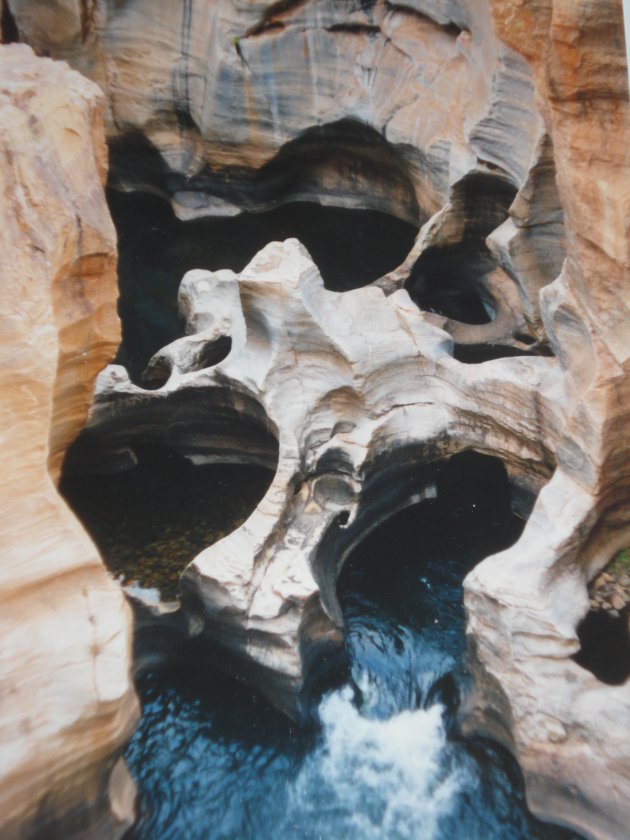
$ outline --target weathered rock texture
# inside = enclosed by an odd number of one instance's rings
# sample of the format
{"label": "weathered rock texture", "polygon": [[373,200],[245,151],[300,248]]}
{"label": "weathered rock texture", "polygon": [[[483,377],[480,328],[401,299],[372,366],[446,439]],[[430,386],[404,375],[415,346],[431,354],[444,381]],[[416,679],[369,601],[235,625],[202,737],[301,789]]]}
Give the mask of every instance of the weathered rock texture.
{"label": "weathered rock texture", "polygon": [[[397,511],[435,492],[427,466],[467,447],[502,457],[520,498],[532,497],[552,473],[561,382],[556,361],[540,357],[504,359],[473,367],[454,361],[450,336],[429,322],[402,290],[388,296],[376,286],[339,294],[326,290],[316,267],[297,240],[268,244],[241,273],[194,271],[187,273],[180,288],[180,306],[190,333],[154,355],[146,376],[156,390],[146,390],[131,383],[124,367],[110,366],[100,375],[89,425],[76,446],[68,469],[108,469],[133,463],[133,447],[152,442],[172,447],[196,462],[242,460],[276,465],[272,433],[280,444],[275,477],[265,497],[245,524],[198,556],[184,574],[184,606],[190,635],[205,634],[248,661],[247,673],[275,703],[297,717],[304,713],[309,691],[303,692],[312,662],[340,644],[342,617],[334,589],[345,558],[368,531]],[[226,358],[212,365],[212,351],[229,337],[232,345]]]}
{"label": "weathered rock texture", "polygon": [[[115,138],[139,132],[155,151],[154,172],[137,169],[120,174],[135,179],[162,174],[162,187],[184,215],[234,211],[245,204],[262,204],[277,197],[311,195],[314,199],[378,204],[415,221],[418,211],[405,189],[396,190],[396,181],[412,180],[419,207],[429,216],[444,204],[450,182],[465,174],[477,158],[505,169],[508,177],[523,178],[540,124],[525,61],[491,35],[490,10],[486,2],[463,3],[437,13],[432,4],[375,2],[244,2],[193,0],[176,4],[138,0],[123,4],[108,2],[75,3],[10,0],[9,5],[21,34],[34,48],[65,56],[102,86],[109,100],[109,133]],[[295,148],[286,145],[310,129],[350,118],[368,124],[399,149],[404,163],[397,168],[368,147],[361,156],[361,137],[348,136],[346,155],[322,156],[322,136],[316,133],[317,150],[291,187],[278,183],[279,169],[264,170],[245,195],[243,177],[268,165],[284,145],[284,165],[289,165]]]}
{"label": "weathered rock texture", "polygon": [[129,681],[130,655],[129,611],[120,592],[103,567],[95,548],[54,488],[65,451],[86,420],[96,373],[113,355],[120,332],[115,307],[116,240],[101,188],[106,169],[101,96],[95,86],[66,66],[35,57],[29,47],[18,45],[0,48],[0,271],[4,288],[0,327],[0,390],[2,394],[2,453],[4,478],[0,495],[0,598],[0,832],[3,837],[54,836],[119,836],[133,814],[133,785],[118,755],[136,717],[136,698]]}
{"label": "weathered rock texture", "polygon": [[[522,763],[532,810],[598,838],[624,837],[630,816],[630,685],[606,686],[572,660],[579,647],[576,629],[588,608],[587,583],[630,538],[628,429],[630,331],[628,327],[628,99],[619,0],[466,0],[356,3],[325,0],[157,3],[147,0],[75,4],[7,0],[18,32],[38,49],[67,59],[102,86],[108,100],[107,127],[113,146],[112,186],[150,190],[167,197],[181,218],[267,207],[274,202],[301,199],[382,210],[422,226],[406,262],[372,286],[337,296],[325,290],[306,254],[294,243],[269,246],[241,273],[188,274],[180,295],[190,334],[156,355],[146,374],[154,392],[131,384],[123,368],[111,367],[102,375],[92,418],[77,453],[77,463],[131,464],[136,439],[150,435],[194,458],[270,457],[266,423],[280,443],[277,475],[265,499],[243,527],[200,555],[185,574],[185,633],[209,635],[255,669],[253,679],[280,705],[299,714],[312,662],[338,643],[340,619],[333,586],[344,556],[370,526],[431,491],[420,466],[468,447],[502,458],[516,488],[534,494],[546,481],[521,539],[513,548],[482,562],[466,582],[474,691],[467,701],[465,726],[504,740]],[[469,325],[424,310],[445,272],[459,261],[466,267],[449,283],[477,294],[494,319]],[[451,339],[471,351],[498,344],[512,352],[550,344],[557,358],[496,359],[481,366],[454,360]],[[231,354],[212,367],[212,345],[229,335]],[[418,467],[411,487],[401,481],[411,465]]]}
{"label": "weathered rock texture", "polygon": [[538,97],[553,145],[559,195],[564,209],[568,255],[559,277],[542,292],[542,311],[546,328],[562,367],[567,412],[557,453],[558,470],[543,492],[521,541],[510,551],[483,562],[468,580],[469,629],[485,674],[499,686],[491,714],[482,716],[491,732],[496,711],[507,725],[528,782],[528,799],[537,813],[576,825],[589,835],[616,838],[626,835],[629,817],[630,763],[627,734],[630,723],[630,683],[607,687],[567,658],[578,649],[575,628],[587,610],[585,583],[630,539],[628,407],[630,403],[630,259],[629,150],[627,141],[630,123],[621,3],[611,0],[596,4],[558,0],[522,4],[508,0],[492,0],[498,35],[525,56],[533,69]]}
{"label": "weathered rock texture", "polygon": [[[485,332],[460,330],[456,341],[463,344],[498,343],[524,348],[543,337],[537,291],[557,274],[563,254],[562,214],[555,190],[550,142],[536,105],[530,70],[525,59],[494,36],[488,0],[443,3],[376,0],[372,3],[320,0],[290,2],[207,0],[155,4],[154,0],[78,3],[7,0],[20,36],[41,52],[63,58],[101,85],[108,98],[107,127],[112,143],[111,185],[124,189],[150,189],[168,199],[181,219],[265,208],[281,202],[300,200],[385,211],[418,225],[441,213],[438,222],[426,224],[405,268],[383,281],[387,289],[400,287],[423,248],[474,243],[480,247],[488,233],[511,219],[491,249],[504,271],[499,285],[514,292],[498,323]],[[487,280],[487,271],[474,281],[495,304],[497,279]],[[508,207],[518,189],[523,189],[512,214]]]}

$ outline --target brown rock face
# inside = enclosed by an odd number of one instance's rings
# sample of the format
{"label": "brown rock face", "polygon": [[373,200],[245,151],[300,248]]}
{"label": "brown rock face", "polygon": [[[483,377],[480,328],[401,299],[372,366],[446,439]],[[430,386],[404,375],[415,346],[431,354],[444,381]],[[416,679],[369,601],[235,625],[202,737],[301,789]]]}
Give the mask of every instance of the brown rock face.
{"label": "brown rock face", "polygon": [[91,836],[118,836],[132,815],[132,784],[117,757],[136,717],[136,701],[129,679],[130,656],[129,611],[119,590],[104,569],[94,546],[54,489],[65,451],[86,420],[96,373],[113,356],[119,336],[115,286],[116,244],[102,189],[106,166],[101,97],[95,86],[61,64],[35,57],[26,45],[0,47],[0,267],[4,288],[0,327],[0,375],[4,476],[0,497],[0,594],[3,604],[0,620],[0,833],[4,836],[68,836],[79,827]]}
{"label": "brown rock face", "polygon": [[[223,213],[304,197],[324,203],[379,207],[414,222],[431,215],[444,204],[450,186],[479,161],[504,168],[506,176],[517,182],[526,171],[540,124],[525,60],[492,36],[489,5],[479,0],[437,11],[439,4],[375,2],[371,3],[293,2],[192,2],[173,4],[139,0],[123,5],[112,2],[93,3],[90,17],[64,3],[9,1],[20,35],[35,48],[65,59],[100,84],[108,96],[108,132],[112,138],[136,137],[153,156],[149,170],[136,155],[133,167],[121,167],[114,173],[120,184],[158,188],[170,199],[180,218]],[[343,133],[342,120],[352,120],[379,133],[398,153],[389,157],[359,134]],[[312,155],[300,154],[300,171],[286,184],[286,169],[299,152],[310,149]],[[276,163],[284,165],[285,181],[279,181]]]}
{"label": "brown rock face", "polygon": [[[499,455],[524,488],[542,489],[521,539],[511,548],[484,560],[465,582],[473,689],[462,714],[467,730],[487,732],[507,744],[522,764],[531,808],[539,815],[609,840],[627,835],[630,795],[630,682],[609,686],[577,663],[578,628],[588,609],[587,584],[630,539],[630,460],[627,455],[630,396],[629,105],[619,0],[412,0],[408,2],[338,3],[329,0],[157,3],[152,0],[80,3],[8,0],[12,26],[39,51],[67,59],[105,91],[107,133],[112,142],[112,185],[162,195],[183,220],[300,200],[385,211],[422,227],[407,260],[371,288],[349,293],[332,314],[352,310],[340,325],[328,312],[328,296],[313,284],[313,268],[295,245],[270,249],[238,280],[249,293],[236,300],[234,276],[215,274],[183,286],[183,296],[214,294],[191,312],[204,326],[155,355],[149,374],[166,371],[161,390],[142,389],[114,366],[103,377],[88,433],[129,457],[135,434],[173,434],[159,413],[182,393],[192,402],[220,380],[229,402],[245,382],[282,433],[280,467],[270,495],[249,523],[197,557],[185,579],[203,605],[191,626],[211,625],[251,662],[264,662],[267,693],[273,697],[269,673],[286,677],[288,704],[305,679],[310,617],[330,628],[341,620],[335,609],[334,586],[338,570],[321,551],[326,525],[351,500],[362,519],[362,457],[400,454],[411,438],[424,459],[433,433],[446,455],[461,447]],[[73,349],[110,317],[93,299],[65,291],[107,263],[106,247],[88,245],[93,262],[65,229],[38,230],[26,259],[54,252],[63,281],[47,305],[51,316],[30,309],[51,332],[9,332],[10,365],[44,366],[52,383],[50,465],[53,472],[87,405],[70,374],[82,364]],[[63,516],[46,471],[48,428],[36,386],[15,386],[15,448],[36,441],[21,463],[48,487],[54,516]],[[427,294],[453,266],[467,263],[463,284],[477,289],[494,314],[490,323],[466,323],[428,311]],[[556,359],[499,359],[480,366],[474,353],[499,345],[517,352],[550,345]],[[9,584],[48,577],[51,555],[39,552],[28,569],[21,549]],[[287,420],[288,397],[275,403],[294,367],[313,391]],[[199,362],[199,345],[219,338],[234,340],[234,349],[214,372]],[[121,653],[111,682],[104,680],[111,715],[119,714],[126,685]],[[16,180],[29,186],[28,212],[34,215],[56,169],[47,166],[43,186],[30,171]],[[336,460],[323,458],[319,473],[311,466],[327,449],[342,452],[355,484],[342,486]],[[297,313],[291,326],[301,339],[281,364],[286,312]],[[44,132],[58,132],[53,91],[46,98]],[[371,349],[384,347],[391,340],[392,357],[366,372]],[[47,335],[59,352],[69,362],[56,367],[41,349]],[[125,615],[108,582],[108,622]],[[4,235],[20,242],[24,227],[16,210]],[[313,519],[282,518],[286,497]],[[27,791],[32,803],[49,778],[34,773]],[[62,143],[42,138],[42,149],[72,150],[71,132]],[[249,309],[275,316],[243,329]],[[77,722],[105,711],[97,706],[75,708]],[[313,311],[325,326],[319,349],[314,341]],[[323,359],[340,377],[312,375]],[[11,508],[9,522],[26,522],[24,511]],[[293,253],[299,270],[277,269]],[[39,353],[14,351],[37,339]],[[217,437],[201,442],[216,455]],[[284,521],[298,522],[298,542]],[[219,304],[226,316],[209,326]]]}
{"label": "brown rock face", "polygon": [[568,255],[559,278],[543,290],[541,307],[546,328],[565,373],[565,403],[569,408],[558,452],[558,470],[542,496],[522,540],[514,549],[479,566],[469,582],[467,603],[476,650],[489,682],[500,685],[503,703],[492,703],[485,725],[498,713],[508,721],[514,748],[527,777],[529,802],[537,813],[577,826],[589,836],[617,838],[627,834],[630,760],[625,733],[630,722],[630,685],[605,686],[566,658],[575,644],[575,627],[585,614],[584,585],[630,538],[628,431],[630,390],[630,356],[629,147],[630,113],[620,1],[610,0],[595,4],[558,0],[528,3],[493,0],[492,9],[499,37],[526,57],[533,70],[538,98],[553,145],[558,190],[564,211]]}

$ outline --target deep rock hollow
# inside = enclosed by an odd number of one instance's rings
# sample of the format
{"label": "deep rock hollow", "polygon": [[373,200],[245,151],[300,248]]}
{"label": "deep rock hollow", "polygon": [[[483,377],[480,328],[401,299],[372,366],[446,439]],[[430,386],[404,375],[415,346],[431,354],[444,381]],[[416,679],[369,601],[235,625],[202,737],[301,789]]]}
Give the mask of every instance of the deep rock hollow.
{"label": "deep rock hollow", "polygon": [[[9,288],[1,342],[8,485],[3,490],[3,691],[2,833],[19,836],[120,836],[133,820],[133,785],[119,755],[136,722],[129,607],[94,546],[57,492],[62,462],[65,488],[129,480],[143,471],[148,451],[170,452],[184,474],[249,469],[265,474],[231,524],[191,541],[161,600],[133,591],[139,670],[189,644],[208,651],[295,720],[306,719],[323,664],[335,662],[345,635],[337,585],[347,557],[381,523],[438,492],[436,466],[487,455],[502,465],[513,511],[526,522],[519,538],[480,560],[464,580],[467,646],[457,721],[463,736],[488,735],[512,752],[523,773],[529,806],[535,815],[605,840],[625,836],[630,798],[630,685],[627,664],[627,614],[592,618],[588,586],[630,540],[628,409],[630,405],[628,135],[630,115],[620,4],[505,0],[384,2],[210,3],[92,2],[75,5],[3,0],[1,18],[0,146],[3,192],[0,263]],[[115,233],[103,197],[106,178],[119,235],[121,347],[115,313]],[[615,642],[605,662],[596,656],[609,622]]]}

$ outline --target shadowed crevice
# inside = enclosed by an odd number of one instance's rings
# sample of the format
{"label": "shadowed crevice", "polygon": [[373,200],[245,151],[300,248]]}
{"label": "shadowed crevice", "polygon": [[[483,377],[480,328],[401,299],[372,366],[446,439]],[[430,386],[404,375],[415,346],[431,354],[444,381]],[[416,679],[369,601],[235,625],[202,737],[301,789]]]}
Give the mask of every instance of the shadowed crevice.
{"label": "shadowed crevice", "polygon": [[[298,238],[309,251],[320,271],[326,287],[333,291],[343,292],[368,284],[402,261],[414,240],[416,228],[384,213],[323,206],[304,202],[282,206],[264,213],[245,213],[232,218],[206,218],[183,222],[176,218],[168,202],[148,194],[124,194],[110,190],[109,201],[119,239],[119,303],[123,340],[117,359],[127,368],[133,381],[146,387],[142,375],[151,357],[163,347],[184,335],[184,324],[178,310],[177,295],[182,276],[189,270],[198,268],[213,270],[228,268],[238,272],[270,241]],[[164,369],[148,383],[147,387],[162,387],[171,371]]]}
{"label": "shadowed crevice", "polygon": [[601,610],[590,610],[578,628],[578,636],[582,648],[573,658],[575,662],[592,673],[602,682],[609,685],[622,685],[630,676],[630,651],[629,614],[627,608],[618,615],[612,616]]}

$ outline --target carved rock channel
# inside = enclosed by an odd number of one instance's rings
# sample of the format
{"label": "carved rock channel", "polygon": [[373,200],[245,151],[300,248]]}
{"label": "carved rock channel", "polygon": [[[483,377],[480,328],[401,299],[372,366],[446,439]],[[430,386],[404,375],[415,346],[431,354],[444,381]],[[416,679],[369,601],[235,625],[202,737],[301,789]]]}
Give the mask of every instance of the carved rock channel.
{"label": "carved rock channel", "polygon": [[[613,0],[588,5],[567,0],[334,3],[330,1],[154,4],[151,0],[70,4],[4,0],[2,22],[7,34],[74,66],[103,87],[111,152],[110,188],[159,194],[183,221],[304,201],[385,212],[418,228],[416,241],[402,263],[372,283],[339,294],[326,288],[306,250],[296,240],[270,243],[239,274],[226,270],[188,272],[178,297],[187,333],[155,354],[140,385],[119,365],[109,365],[99,376],[89,422],[67,458],[68,471],[130,468],[142,443],[167,445],[195,463],[242,461],[276,468],[267,493],[244,525],[200,553],[184,572],[181,604],[142,609],[140,623],[160,622],[181,637],[209,640],[274,703],[295,717],[305,716],[320,662],[338,651],[344,629],[334,587],[347,555],[366,532],[391,515],[435,491],[427,467],[466,449],[500,458],[527,526],[516,545],[481,562],[465,580],[470,683],[460,713],[463,731],[489,734],[511,748],[524,772],[529,805],[537,815],[610,840],[627,832],[630,796],[630,682],[608,685],[580,665],[578,628],[589,608],[587,585],[630,540],[630,471],[627,451],[630,396],[628,137],[630,118],[620,4]],[[10,787],[8,830],[51,823],[81,809],[81,792],[97,790],[93,812],[112,825],[105,801],[110,768],[136,710],[128,682],[127,617],[121,596],[54,492],[44,464],[49,454],[52,477],[85,412],[97,358],[105,362],[116,330],[84,340],[91,360],[83,376],[62,351],[73,324],[101,324],[102,310],[71,313],[75,285],[64,287],[60,308],[71,326],[35,312],[49,340],[34,358],[60,361],[37,377],[35,455],[26,447],[15,409],[9,416],[29,474],[5,502],[20,536],[31,513],[13,508],[18,498],[44,499],[47,507],[73,532],[74,575],[91,574],[107,603],[107,645],[116,648],[104,703],[84,672],[76,721],[102,736],[100,753],[81,753],[81,767],[59,787],[40,761],[25,793]],[[49,277],[111,277],[111,228],[89,214],[76,195],[58,216],[68,224],[40,235],[38,213],[26,246],[11,226],[5,253],[49,254],[37,275],[47,294]],[[23,181],[37,193],[59,171],[49,202],[76,175],[68,141],[45,179],[23,171],[20,184],[8,183],[9,219],[20,218]],[[31,546],[22,590],[10,579],[5,592],[15,609],[42,579],[51,588],[66,566],[38,566]],[[64,68],[56,90],[74,90],[74,102],[96,92]],[[39,136],[30,122],[5,143],[10,152]],[[101,213],[102,157],[86,181]],[[79,129],[80,150],[100,143],[91,123]],[[55,148],[59,115],[45,113],[50,139],[36,141]],[[44,71],[29,57],[28,78],[45,87]],[[57,728],[64,755],[75,745],[71,729]],[[91,674],[92,654],[81,644],[78,659]],[[20,729],[16,747],[41,743]],[[54,815],[36,812],[50,791]],[[9,65],[24,48],[2,48]],[[116,830],[130,817],[127,801]],[[112,290],[103,305],[111,317]],[[14,345],[32,347],[20,333]]]}
{"label": "carved rock channel", "polygon": [[[342,620],[334,589],[345,558],[366,532],[397,511],[431,493],[426,465],[468,448],[501,455],[512,479],[524,498],[537,492],[552,471],[554,399],[560,382],[556,363],[548,358],[507,358],[473,368],[452,359],[453,339],[423,316],[403,290],[387,296],[375,285],[339,295],[325,289],[318,270],[297,240],[268,244],[238,276],[229,271],[189,271],[180,288],[180,309],[186,316],[189,334],[155,354],[146,373],[150,381],[158,370],[166,380],[159,389],[146,390],[130,382],[126,369],[111,365],[99,377],[90,422],[74,449],[68,469],[109,469],[134,463],[134,446],[148,441],[165,445],[198,463],[211,460],[274,461],[271,445],[237,430],[266,425],[278,439],[279,453],[275,477],[259,507],[241,527],[201,553],[183,575],[183,603],[190,634],[203,633],[249,662],[243,669],[276,704],[298,718],[305,713],[308,696],[302,692],[313,660],[340,644]],[[226,358],[212,366],[199,363],[209,349],[228,338],[231,348]],[[200,404],[205,414],[202,426],[198,420]]]}

